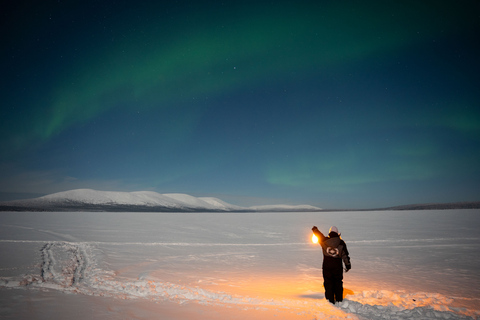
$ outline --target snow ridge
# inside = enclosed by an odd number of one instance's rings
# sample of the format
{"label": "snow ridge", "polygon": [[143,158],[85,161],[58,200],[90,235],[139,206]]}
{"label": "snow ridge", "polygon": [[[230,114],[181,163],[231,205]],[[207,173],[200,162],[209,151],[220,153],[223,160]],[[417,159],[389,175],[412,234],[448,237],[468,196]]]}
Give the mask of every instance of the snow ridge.
{"label": "snow ridge", "polygon": [[150,191],[124,192],[101,191],[89,189],[76,189],[52,194],[37,198],[24,200],[10,201],[0,203],[0,211],[127,211],[131,212],[140,211],[193,212],[191,211],[216,212],[243,212],[266,211],[317,211],[321,208],[306,205],[296,206],[277,205],[260,207],[244,207],[233,205],[213,197],[196,197],[186,194],[176,193],[162,194]]}

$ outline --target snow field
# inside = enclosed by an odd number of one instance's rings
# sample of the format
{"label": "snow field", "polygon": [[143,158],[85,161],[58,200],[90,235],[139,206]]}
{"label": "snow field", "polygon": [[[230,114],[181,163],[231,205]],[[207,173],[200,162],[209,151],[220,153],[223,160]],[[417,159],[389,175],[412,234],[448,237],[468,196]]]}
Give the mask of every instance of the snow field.
{"label": "snow field", "polygon": [[[150,302],[152,307],[177,304],[179,310],[220,308],[232,316],[244,312],[252,312],[265,319],[275,316],[291,319],[479,319],[478,271],[479,263],[478,250],[480,243],[475,223],[478,212],[463,211],[459,212],[430,212],[425,217],[423,212],[390,214],[368,213],[216,214],[196,213],[192,214],[74,213],[9,214],[2,216],[0,226],[0,253],[4,258],[0,264],[0,293],[24,291],[24,299],[31,295],[42,296],[50,292],[109,299],[109,310],[118,308],[122,301],[131,301],[137,306]],[[351,253],[353,269],[345,275],[344,283],[347,295],[343,303],[332,306],[323,297],[320,249],[309,242],[311,224],[316,224],[323,231],[333,220],[339,228]],[[417,221],[436,221],[436,229],[419,226],[413,230],[411,220],[417,216]],[[462,225],[463,232],[451,235],[445,232],[452,224]],[[374,232],[366,232],[372,225],[372,215],[376,218],[387,218],[373,226]],[[468,263],[457,263],[470,252]],[[390,223],[405,220],[394,228]],[[450,279],[453,274],[459,274],[462,278]],[[31,319],[42,318],[32,313]],[[47,308],[56,308],[53,301]],[[112,320],[120,315],[112,313]],[[202,314],[208,319],[213,314]]]}

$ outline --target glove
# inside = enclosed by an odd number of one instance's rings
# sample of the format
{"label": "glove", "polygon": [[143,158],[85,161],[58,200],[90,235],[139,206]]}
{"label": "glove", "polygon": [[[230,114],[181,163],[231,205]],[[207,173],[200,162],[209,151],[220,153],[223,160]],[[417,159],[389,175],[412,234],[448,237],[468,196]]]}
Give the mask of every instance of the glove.
{"label": "glove", "polygon": [[351,269],[351,265],[346,265],[345,268],[345,272],[347,272]]}

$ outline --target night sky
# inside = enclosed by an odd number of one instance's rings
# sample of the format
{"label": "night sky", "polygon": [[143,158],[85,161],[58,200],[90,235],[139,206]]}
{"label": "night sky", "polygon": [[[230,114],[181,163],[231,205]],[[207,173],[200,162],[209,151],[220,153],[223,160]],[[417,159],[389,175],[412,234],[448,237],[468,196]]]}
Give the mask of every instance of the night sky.
{"label": "night sky", "polygon": [[238,205],[276,204],[308,204],[326,208],[370,208],[416,203],[480,201],[480,3],[475,1],[279,1],[175,1],[1,1],[1,30],[0,190],[2,201],[80,188],[116,191],[152,190],[162,193],[180,192],[198,196],[214,196]]}

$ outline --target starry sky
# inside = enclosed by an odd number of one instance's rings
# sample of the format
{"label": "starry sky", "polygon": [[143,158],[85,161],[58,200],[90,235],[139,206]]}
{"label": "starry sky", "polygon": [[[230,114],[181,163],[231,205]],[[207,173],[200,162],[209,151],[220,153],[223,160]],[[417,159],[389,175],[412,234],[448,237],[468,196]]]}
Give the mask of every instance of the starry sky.
{"label": "starry sky", "polygon": [[27,1],[1,1],[1,57],[0,200],[19,199],[78,188],[118,191],[150,190],[165,193],[179,192],[199,196],[214,196],[236,205],[283,204],[308,204],[326,208],[374,208],[405,204],[480,200],[480,3],[476,1],[226,1]]}

